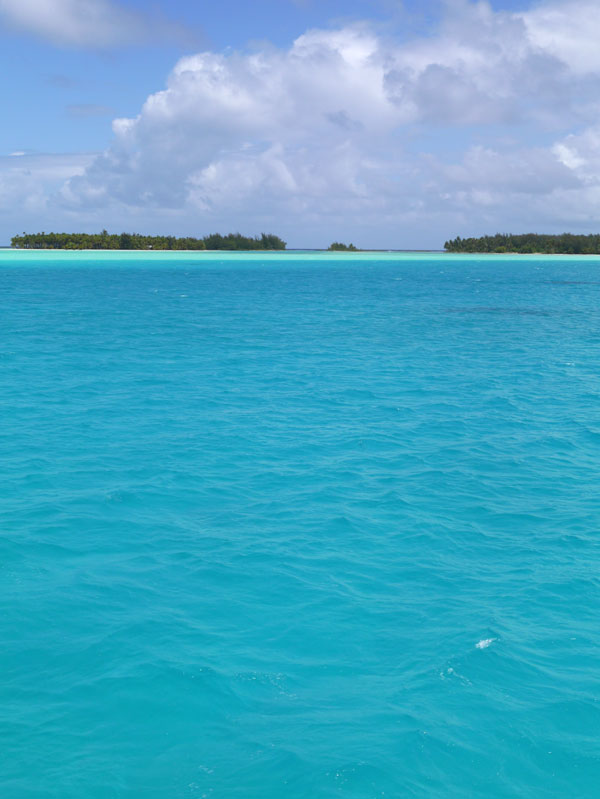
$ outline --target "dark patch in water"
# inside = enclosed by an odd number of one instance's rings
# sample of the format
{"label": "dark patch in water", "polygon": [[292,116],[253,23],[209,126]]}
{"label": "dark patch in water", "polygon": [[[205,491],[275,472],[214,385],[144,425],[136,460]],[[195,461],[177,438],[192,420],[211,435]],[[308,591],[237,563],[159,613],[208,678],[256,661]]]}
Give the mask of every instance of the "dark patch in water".
{"label": "dark patch in water", "polygon": [[467,307],[447,308],[443,310],[447,313],[466,313],[482,314],[489,313],[516,316],[526,316],[530,315],[543,316],[551,315],[548,311],[528,308],[511,308],[491,306],[474,306],[472,307]]}
{"label": "dark patch in water", "polygon": [[600,281],[587,281],[565,280],[547,280],[542,283],[553,285],[600,285]]}

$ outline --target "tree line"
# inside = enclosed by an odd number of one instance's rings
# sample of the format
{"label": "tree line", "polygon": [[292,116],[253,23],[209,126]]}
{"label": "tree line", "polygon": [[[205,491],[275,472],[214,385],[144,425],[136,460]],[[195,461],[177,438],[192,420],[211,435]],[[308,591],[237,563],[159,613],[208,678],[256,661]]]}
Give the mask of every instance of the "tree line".
{"label": "tree line", "polygon": [[354,244],[350,243],[349,245],[340,242],[334,241],[328,248],[329,251],[358,251]]}
{"label": "tree line", "polygon": [[493,236],[484,236],[476,238],[467,238],[463,239],[459,236],[452,240],[445,242],[444,247],[448,252],[494,253],[514,253],[573,254],[600,254],[600,234],[580,235],[565,233],[556,235],[531,233],[517,235],[499,233]]}
{"label": "tree line", "polygon": [[237,232],[224,235],[216,233],[207,235],[202,238],[166,236],[151,236],[132,233],[110,234],[105,230],[98,234],[76,233],[42,233],[16,235],[11,239],[12,247],[22,249],[67,249],[71,250],[88,249],[115,250],[284,250],[287,243],[276,235],[263,233],[260,237],[246,237]]}

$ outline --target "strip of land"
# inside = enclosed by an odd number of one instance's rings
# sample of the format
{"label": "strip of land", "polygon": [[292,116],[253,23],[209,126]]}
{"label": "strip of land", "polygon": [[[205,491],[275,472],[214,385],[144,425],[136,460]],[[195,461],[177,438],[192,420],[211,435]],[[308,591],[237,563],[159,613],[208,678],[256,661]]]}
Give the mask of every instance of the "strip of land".
{"label": "strip of land", "polygon": [[568,233],[555,235],[530,233],[517,235],[511,234],[497,234],[493,236],[484,236],[476,238],[464,238],[458,237],[445,243],[444,247],[447,252],[463,253],[507,253],[530,254],[538,253],[547,254],[600,254],[600,234],[580,235]]}
{"label": "strip of land", "polygon": [[222,235],[217,233],[208,235],[202,238],[166,236],[151,236],[131,233],[111,234],[104,230],[98,234],[76,233],[46,233],[24,234],[12,237],[11,246],[18,249],[117,250],[284,250],[287,243],[274,234],[263,234],[259,237],[247,237],[237,233]]}

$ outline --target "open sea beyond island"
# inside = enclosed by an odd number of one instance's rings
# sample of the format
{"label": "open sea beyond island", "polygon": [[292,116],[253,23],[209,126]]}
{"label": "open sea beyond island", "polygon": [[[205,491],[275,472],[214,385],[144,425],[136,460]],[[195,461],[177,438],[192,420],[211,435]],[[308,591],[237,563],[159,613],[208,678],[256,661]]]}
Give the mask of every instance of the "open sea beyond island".
{"label": "open sea beyond island", "polygon": [[596,799],[600,782],[600,257],[368,254],[2,251],[0,255],[1,548],[0,659],[1,794],[3,799],[466,799]]}

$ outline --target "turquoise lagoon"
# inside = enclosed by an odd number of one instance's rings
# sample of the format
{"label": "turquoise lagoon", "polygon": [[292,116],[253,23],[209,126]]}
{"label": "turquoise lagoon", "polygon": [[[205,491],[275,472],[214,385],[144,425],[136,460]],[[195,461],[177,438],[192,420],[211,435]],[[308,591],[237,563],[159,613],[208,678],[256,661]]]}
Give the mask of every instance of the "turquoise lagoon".
{"label": "turquoise lagoon", "polygon": [[0,257],[1,548],[0,655],[1,796],[5,799],[274,799],[414,797],[418,799],[596,797],[600,783],[600,499],[600,259],[463,255],[1,252]]}

